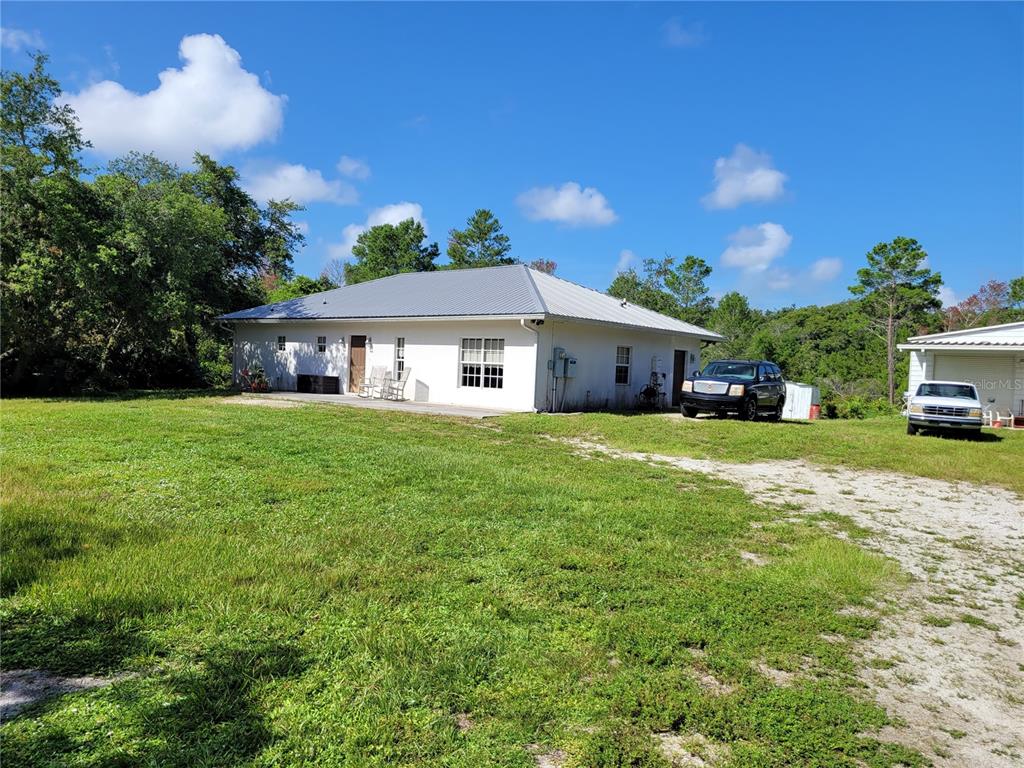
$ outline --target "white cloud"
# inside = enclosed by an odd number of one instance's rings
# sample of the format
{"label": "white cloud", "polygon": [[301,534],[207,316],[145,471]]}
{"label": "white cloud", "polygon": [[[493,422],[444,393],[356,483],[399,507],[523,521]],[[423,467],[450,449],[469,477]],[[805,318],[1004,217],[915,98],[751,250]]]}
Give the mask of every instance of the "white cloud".
{"label": "white cloud", "polygon": [[823,258],[815,261],[811,266],[810,275],[812,280],[819,282],[827,282],[836,278],[840,273],[842,269],[842,263],[840,259],[836,258]]}
{"label": "white cloud", "polygon": [[679,19],[674,17],[665,23],[663,28],[665,44],[671,47],[697,47],[706,40],[702,23],[685,24]]}
{"label": "white cloud", "polygon": [[615,274],[628,270],[633,265],[637,262],[637,257],[635,253],[628,249],[623,249],[620,253],[615,268]]}
{"label": "white cloud", "polygon": [[84,137],[91,140],[95,149],[104,155],[117,155],[132,150],[151,151],[168,160],[188,162],[196,150],[215,155],[227,150],[248,148],[276,137],[282,125],[286,97],[273,94],[262,87],[258,77],[242,68],[240,55],[218,35],[200,34],[182,37],[178,54],[185,64],[179,69],[169,68],[159,74],[160,86],[146,93],[136,93],[109,79],[92,85],[75,94],[65,94],[63,99],[78,115]]}
{"label": "white cloud", "polygon": [[715,189],[701,200],[707,209],[715,209],[734,208],[745,202],[767,202],[778,198],[784,193],[784,186],[787,176],[773,167],[771,156],[765,153],[760,153],[741,143],[736,145],[731,156],[717,158],[714,169]]}
{"label": "white cloud", "polygon": [[304,236],[308,236],[310,231],[310,226],[308,222],[304,220],[294,220],[293,223],[296,229]]}
{"label": "white cloud", "polygon": [[45,43],[40,33],[36,31],[29,31],[7,27],[2,27],[0,30],[0,46],[15,53],[25,50],[35,50],[45,48]]}
{"label": "white cloud", "polygon": [[524,192],[517,197],[516,201],[524,215],[531,220],[552,221],[572,226],[604,226],[614,223],[618,218],[605,197],[596,189],[592,187],[582,188],[577,182],[566,182],[560,187],[535,187]]}
{"label": "white cloud", "polygon": [[364,180],[370,177],[371,173],[370,167],[365,161],[345,155],[338,160],[337,167],[338,172],[347,177],[360,180]]}
{"label": "white cloud", "polygon": [[429,234],[428,224],[423,215],[422,207],[419,203],[401,202],[374,209],[363,224],[352,224],[345,227],[342,233],[342,242],[328,245],[328,253],[331,258],[342,259],[351,258],[353,248],[360,234],[375,226],[386,224],[396,225],[405,220],[411,218],[422,224],[425,232]]}
{"label": "white cloud", "polygon": [[243,174],[242,183],[245,189],[258,201],[264,203],[270,199],[279,200],[289,199],[301,205],[317,202],[329,202],[341,205],[358,203],[358,193],[352,185],[339,180],[326,180],[319,170],[311,169],[299,164],[279,164],[270,166],[252,167]]}
{"label": "white cloud", "polygon": [[731,244],[723,253],[721,258],[724,265],[739,268],[748,273],[760,273],[766,271],[773,261],[783,255],[789,248],[792,238],[781,225],[769,221],[753,227],[743,227],[728,237]]}
{"label": "white cloud", "polygon": [[950,307],[956,305],[958,303],[958,298],[952,289],[945,285],[939,286],[938,296],[943,307]]}
{"label": "white cloud", "polygon": [[768,272],[764,277],[764,283],[769,290],[776,291],[786,290],[792,287],[795,281],[792,273],[784,269],[776,269]]}

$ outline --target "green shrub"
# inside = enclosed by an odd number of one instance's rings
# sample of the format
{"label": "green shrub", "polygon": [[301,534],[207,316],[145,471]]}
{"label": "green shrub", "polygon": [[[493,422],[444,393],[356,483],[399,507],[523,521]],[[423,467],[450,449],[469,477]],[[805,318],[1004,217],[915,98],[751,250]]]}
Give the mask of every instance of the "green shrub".
{"label": "green shrub", "polygon": [[828,418],[849,419],[861,419],[898,414],[900,410],[899,405],[891,405],[886,398],[870,398],[858,395],[842,396],[834,393],[823,398],[823,411]]}

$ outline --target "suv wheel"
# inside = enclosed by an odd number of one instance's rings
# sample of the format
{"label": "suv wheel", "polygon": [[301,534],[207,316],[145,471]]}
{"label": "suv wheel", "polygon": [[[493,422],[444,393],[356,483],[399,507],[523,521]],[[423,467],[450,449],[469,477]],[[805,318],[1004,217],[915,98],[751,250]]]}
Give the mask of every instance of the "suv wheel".
{"label": "suv wheel", "polygon": [[912,436],[918,434],[918,428],[914,425],[908,422],[906,431],[908,435]]}
{"label": "suv wheel", "polygon": [[690,418],[696,417],[697,413],[697,409],[691,406],[682,405],[681,412],[683,416]]}
{"label": "suv wheel", "polygon": [[772,411],[770,419],[774,422],[781,422],[783,415],[784,403],[784,399],[780,398],[777,403],[776,408]]}
{"label": "suv wheel", "polygon": [[758,410],[756,396],[748,399],[744,402],[741,413],[741,417],[745,420],[750,421],[756,421],[758,417]]}

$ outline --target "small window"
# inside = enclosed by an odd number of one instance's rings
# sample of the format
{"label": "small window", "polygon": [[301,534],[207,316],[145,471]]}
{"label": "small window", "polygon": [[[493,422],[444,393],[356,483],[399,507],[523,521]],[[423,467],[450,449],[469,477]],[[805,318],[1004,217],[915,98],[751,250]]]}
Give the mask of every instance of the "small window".
{"label": "small window", "polygon": [[461,343],[460,360],[460,385],[468,387],[503,388],[504,356],[504,339],[463,338]]}
{"label": "small window", "polygon": [[395,343],[395,348],[394,371],[396,376],[400,377],[405,368],[405,341],[404,337],[397,337]]}
{"label": "small window", "polygon": [[630,381],[631,347],[625,346],[618,346],[616,353],[615,380],[615,385],[628,385]]}
{"label": "small window", "polygon": [[286,337],[282,335],[277,337],[277,351],[285,351],[286,347]]}
{"label": "small window", "polygon": [[323,354],[326,352],[327,340],[326,336],[317,336],[317,353]]}

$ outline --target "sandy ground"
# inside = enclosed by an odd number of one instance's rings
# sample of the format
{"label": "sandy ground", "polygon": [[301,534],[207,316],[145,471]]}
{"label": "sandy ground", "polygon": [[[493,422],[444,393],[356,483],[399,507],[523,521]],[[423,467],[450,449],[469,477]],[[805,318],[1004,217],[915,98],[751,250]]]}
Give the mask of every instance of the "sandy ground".
{"label": "sandy ground", "polygon": [[[799,505],[801,513],[838,512],[872,533],[862,543],[894,559],[912,578],[888,606],[879,606],[880,629],[868,640],[852,648],[863,662],[861,675],[875,699],[900,723],[877,736],[918,749],[940,766],[1024,767],[1024,610],[1019,606],[1024,594],[1024,500],[1008,491],[881,472],[817,467],[798,460],[740,464],[622,451],[598,444],[576,441],[570,442],[583,454],[669,465],[734,481],[762,503]],[[757,565],[757,553],[744,553],[744,559]]]}
{"label": "sandy ground", "polygon": [[221,401],[225,404],[263,407],[274,408],[290,408],[301,407],[303,403],[291,400],[282,400],[262,399],[254,397],[236,397],[225,398]]}

